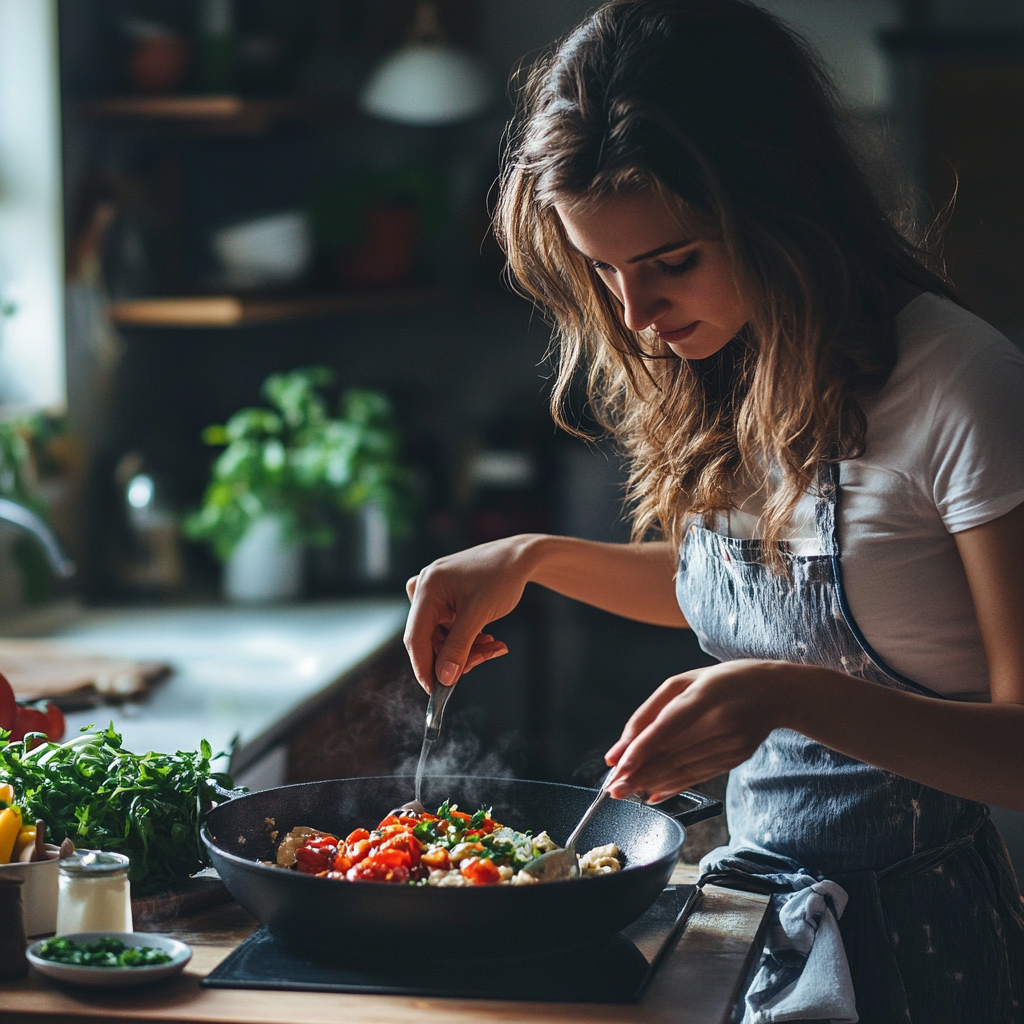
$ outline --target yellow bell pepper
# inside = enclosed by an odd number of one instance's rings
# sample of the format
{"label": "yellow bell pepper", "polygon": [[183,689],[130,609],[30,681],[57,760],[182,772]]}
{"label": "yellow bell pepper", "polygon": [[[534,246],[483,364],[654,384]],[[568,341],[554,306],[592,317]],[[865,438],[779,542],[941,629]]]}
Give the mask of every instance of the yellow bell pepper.
{"label": "yellow bell pepper", "polygon": [[0,784],[0,801],[4,802],[10,805],[14,803],[14,792],[12,784]]}
{"label": "yellow bell pepper", "polygon": [[6,864],[10,862],[16,841],[22,825],[22,818],[20,810],[15,807],[9,807],[0,813],[0,863]]}
{"label": "yellow bell pepper", "polygon": [[11,861],[14,862],[19,860],[23,851],[29,846],[35,843],[37,830],[35,825],[23,825],[20,830],[16,838],[14,848],[11,855]]}

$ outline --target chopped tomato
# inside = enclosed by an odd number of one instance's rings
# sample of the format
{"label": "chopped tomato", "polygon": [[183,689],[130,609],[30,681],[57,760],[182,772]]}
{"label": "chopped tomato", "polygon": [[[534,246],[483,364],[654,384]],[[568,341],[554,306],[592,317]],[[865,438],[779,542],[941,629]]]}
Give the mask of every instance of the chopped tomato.
{"label": "chopped tomato", "polygon": [[363,860],[369,855],[371,848],[371,844],[368,838],[365,840],[360,840],[350,845],[346,849],[346,854],[354,865]]}
{"label": "chopped tomato", "polygon": [[334,856],[332,863],[332,874],[339,872],[343,874],[351,867],[353,862],[350,858],[339,852]]}
{"label": "chopped tomato", "polygon": [[378,846],[373,856],[380,856],[391,851],[400,852],[406,857],[405,864],[411,867],[417,865],[421,857],[422,847],[418,840],[409,833],[404,833],[391,836]]}
{"label": "chopped tomato", "polygon": [[493,861],[485,858],[472,857],[463,860],[460,867],[461,873],[475,885],[497,884],[500,880],[500,871]]}
{"label": "chopped tomato", "polygon": [[365,860],[349,869],[345,876],[348,881],[371,881],[401,883],[408,881],[410,876],[409,869],[402,865],[390,865],[383,862],[376,856]]}
{"label": "chopped tomato", "polygon": [[346,845],[351,845],[362,840],[369,840],[370,834],[368,830],[362,828],[358,828],[354,830],[347,836],[345,841]]}
{"label": "chopped tomato", "polygon": [[481,826],[480,831],[484,834],[491,834],[498,826],[496,822],[490,818],[485,818]]}
{"label": "chopped tomato", "polygon": [[399,818],[392,814],[386,817],[378,824],[377,829],[382,830],[388,826],[400,824]]}
{"label": "chopped tomato", "polygon": [[411,829],[405,825],[397,824],[384,827],[378,830],[379,834],[381,838],[387,838],[393,835],[400,834],[411,834]]}
{"label": "chopped tomato", "polygon": [[337,849],[333,847],[318,849],[305,845],[295,851],[297,869],[302,873],[317,874],[329,870]]}
{"label": "chopped tomato", "polygon": [[423,864],[432,870],[448,870],[450,866],[450,862],[448,851],[439,847],[423,853],[421,859]]}
{"label": "chopped tomato", "polygon": [[472,815],[459,811],[454,810],[449,812],[449,816],[454,819],[459,819],[467,821],[471,821]]}
{"label": "chopped tomato", "polygon": [[329,847],[337,848],[339,844],[337,838],[329,834],[320,834],[308,839],[303,845],[308,848],[320,850]]}
{"label": "chopped tomato", "polygon": [[382,849],[366,860],[379,864],[383,864],[392,867],[396,867],[401,866],[406,867],[410,867],[410,859],[409,854],[405,851],[397,849]]}

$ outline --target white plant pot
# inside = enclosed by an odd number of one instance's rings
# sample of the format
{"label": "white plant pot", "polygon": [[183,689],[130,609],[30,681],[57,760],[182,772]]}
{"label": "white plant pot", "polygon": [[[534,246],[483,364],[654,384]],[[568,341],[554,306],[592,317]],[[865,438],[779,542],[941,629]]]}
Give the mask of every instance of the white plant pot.
{"label": "white plant pot", "polygon": [[242,603],[268,603],[292,600],[299,596],[302,587],[303,549],[301,544],[287,538],[283,517],[269,515],[255,521],[235,548],[224,567],[223,586],[224,595],[229,600]]}

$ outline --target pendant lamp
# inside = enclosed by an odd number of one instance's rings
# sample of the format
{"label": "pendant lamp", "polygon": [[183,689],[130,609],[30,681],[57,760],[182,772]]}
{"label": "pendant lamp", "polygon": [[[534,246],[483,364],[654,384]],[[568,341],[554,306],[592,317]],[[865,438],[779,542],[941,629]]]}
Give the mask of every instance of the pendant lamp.
{"label": "pendant lamp", "polygon": [[481,62],[472,55],[449,45],[444,39],[434,3],[418,4],[414,25],[408,41],[374,68],[360,96],[360,105],[363,111],[380,118],[408,125],[427,126],[444,126],[468,120],[480,113],[488,106],[494,92]]}

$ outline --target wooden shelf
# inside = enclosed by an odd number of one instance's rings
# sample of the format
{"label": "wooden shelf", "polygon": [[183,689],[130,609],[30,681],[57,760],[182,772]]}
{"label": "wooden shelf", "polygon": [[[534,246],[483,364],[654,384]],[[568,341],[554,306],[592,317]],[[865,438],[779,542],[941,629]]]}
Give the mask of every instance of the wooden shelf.
{"label": "wooden shelf", "polygon": [[113,322],[122,327],[187,328],[227,328],[352,313],[377,313],[420,305],[438,296],[436,289],[421,287],[373,292],[332,293],[290,297],[246,296],[230,295],[153,298],[118,301],[111,304],[110,311]]}
{"label": "wooden shelf", "polygon": [[83,116],[145,130],[174,130],[203,133],[256,134],[265,131],[281,119],[300,117],[302,110],[295,102],[285,99],[255,99],[227,94],[223,95],[130,95],[88,98],[78,102],[77,108]]}

